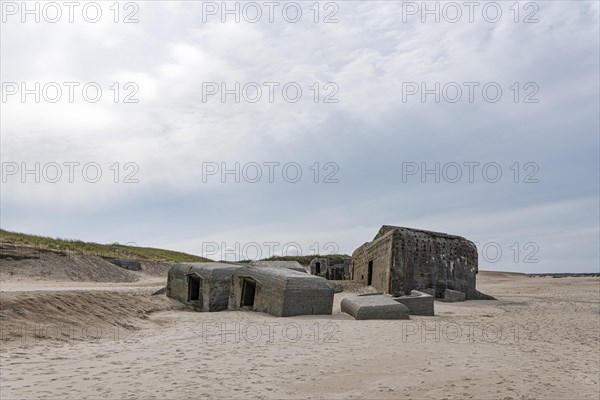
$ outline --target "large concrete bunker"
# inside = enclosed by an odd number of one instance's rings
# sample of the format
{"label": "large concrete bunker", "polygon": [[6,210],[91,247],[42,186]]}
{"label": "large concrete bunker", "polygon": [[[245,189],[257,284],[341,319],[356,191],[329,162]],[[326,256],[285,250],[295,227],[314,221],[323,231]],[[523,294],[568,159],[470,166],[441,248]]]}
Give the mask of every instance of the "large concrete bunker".
{"label": "large concrete bunker", "polygon": [[353,279],[374,287],[380,291],[397,296],[410,295],[412,290],[425,291],[430,288],[435,298],[443,298],[446,288],[465,293],[467,299],[493,299],[476,290],[476,275],[478,271],[478,258],[477,249],[474,243],[462,237],[448,234],[395,226],[383,226],[372,241],[364,244],[355,251],[352,256]]}
{"label": "large concrete bunker", "polygon": [[251,266],[238,268],[233,274],[229,302],[229,310],[249,310],[263,312],[279,317],[302,315],[332,314],[334,291],[324,278],[314,276],[291,269],[266,266]]}
{"label": "large concrete bunker", "polygon": [[210,262],[206,263],[185,263],[177,264],[170,268],[168,275],[166,295],[183,303],[196,311],[217,311],[226,310],[228,306],[232,274],[241,267],[233,264]]}

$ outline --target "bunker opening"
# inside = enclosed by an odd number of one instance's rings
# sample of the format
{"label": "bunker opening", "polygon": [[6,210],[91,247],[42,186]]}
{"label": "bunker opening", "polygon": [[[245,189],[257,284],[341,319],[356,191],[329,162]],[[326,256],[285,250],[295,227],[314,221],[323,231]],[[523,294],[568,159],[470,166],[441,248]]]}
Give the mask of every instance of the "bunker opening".
{"label": "bunker opening", "polygon": [[188,278],[188,301],[201,301],[202,278],[197,276],[189,275]]}
{"label": "bunker opening", "polygon": [[245,278],[242,282],[241,305],[243,307],[253,308],[254,304],[256,291],[256,281],[249,278]]}

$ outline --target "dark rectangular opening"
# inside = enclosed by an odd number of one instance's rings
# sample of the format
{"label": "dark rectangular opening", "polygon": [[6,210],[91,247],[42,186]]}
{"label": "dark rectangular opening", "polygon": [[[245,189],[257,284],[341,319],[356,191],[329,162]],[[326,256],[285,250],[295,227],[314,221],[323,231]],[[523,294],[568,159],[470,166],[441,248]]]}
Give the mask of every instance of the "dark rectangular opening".
{"label": "dark rectangular opening", "polygon": [[320,262],[316,262],[315,265],[315,274],[319,275],[321,271],[321,264]]}
{"label": "dark rectangular opening", "polygon": [[188,301],[199,301],[201,298],[202,279],[196,276],[189,276],[188,279]]}
{"label": "dark rectangular opening", "polygon": [[242,307],[253,307],[255,298],[256,288],[256,282],[250,279],[243,279],[242,283],[241,304]]}
{"label": "dark rectangular opening", "polygon": [[371,285],[372,284],[373,266],[373,261],[369,261],[368,266],[368,272],[367,281],[367,285]]}

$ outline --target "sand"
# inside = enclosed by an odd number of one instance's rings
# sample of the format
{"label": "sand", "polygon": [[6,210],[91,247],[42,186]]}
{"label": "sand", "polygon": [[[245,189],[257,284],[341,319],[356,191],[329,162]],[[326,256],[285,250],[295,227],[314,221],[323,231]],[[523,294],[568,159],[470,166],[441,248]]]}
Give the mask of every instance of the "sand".
{"label": "sand", "polygon": [[346,291],[335,295],[334,315],[276,318],[266,314],[243,312],[198,313],[182,310],[178,303],[163,296],[149,296],[165,283],[152,275],[134,282],[68,282],[3,278],[0,314],[2,324],[0,394],[1,399],[65,398],[82,399],[153,398],[179,399],[190,398],[345,399],[349,398],[370,399],[428,398],[472,399],[568,399],[599,398],[600,278],[529,278],[521,274],[479,272],[478,290],[497,297],[498,301],[435,302],[436,317],[412,317],[409,321],[356,321],[339,310],[340,299],[353,293]]}

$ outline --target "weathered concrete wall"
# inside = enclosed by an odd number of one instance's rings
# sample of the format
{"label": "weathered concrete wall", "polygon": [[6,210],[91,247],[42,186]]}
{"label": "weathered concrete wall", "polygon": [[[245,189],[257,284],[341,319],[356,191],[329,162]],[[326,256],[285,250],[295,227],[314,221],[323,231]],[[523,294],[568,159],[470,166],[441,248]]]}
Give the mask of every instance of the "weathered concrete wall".
{"label": "weathered concrete wall", "polygon": [[476,298],[477,293],[475,288],[476,276],[478,269],[477,249],[473,243],[461,237],[434,232],[398,228],[394,230],[394,246],[395,270],[391,285],[392,293],[406,294],[413,290],[432,288],[435,292],[435,297],[442,298],[444,290],[448,288],[471,294],[471,298]]}
{"label": "weathered concrete wall", "polygon": [[444,293],[444,301],[449,302],[458,302],[465,301],[466,299],[465,293],[458,291],[447,289],[446,289]]}
{"label": "weathered concrete wall", "polygon": [[210,281],[204,285],[209,287],[210,293],[209,302],[204,304],[204,308],[211,312],[216,311],[227,310],[229,305],[229,298],[233,273],[238,269],[228,267],[226,268],[217,268],[213,269]]}
{"label": "weathered concrete wall", "polygon": [[328,261],[326,258],[322,258],[318,257],[319,258],[313,258],[310,263],[309,266],[310,273],[313,275],[322,276],[324,272],[327,269],[328,265]]}
{"label": "weathered concrete wall", "polygon": [[325,279],[330,280],[344,280],[346,275],[345,270],[346,269],[344,264],[336,264],[338,265],[329,266],[326,271],[325,274]]}
{"label": "weathered concrete wall", "polygon": [[[239,310],[247,308],[252,311],[256,311],[268,313],[272,315],[279,316],[283,315],[283,308],[284,292],[287,281],[285,277],[278,274],[269,274],[270,267],[243,267],[234,273],[230,292],[229,305],[229,310]],[[254,304],[250,307],[243,306],[242,301],[243,283],[245,279],[255,282]]]}
{"label": "weathered concrete wall", "polygon": [[328,265],[326,268],[325,274],[321,276],[324,276],[328,280],[347,280],[351,279],[351,266],[352,262],[350,258],[339,263],[332,265]]}
{"label": "weathered concrete wall", "polygon": [[285,291],[284,306],[284,316],[303,315],[318,315],[322,314],[329,315],[332,313],[334,294],[333,288],[328,284],[324,278],[308,276],[309,277],[289,277]]}
{"label": "weathered concrete wall", "polygon": [[[484,296],[475,289],[476,277],[478,269],[477,249],[473,243],[462,237],[435,232],[383,225],[373,241],[358,248],[353,255],[354,280],[366,283],[366,275],[369,261],[373,261],[373,284],[377,289],[397,296],[408,295],[413,290],[433,289],[437,298],[442,298],[446,289],[458,290],[466,294],[467,299],[476,299]],[[380,271],[384,267],[388,272],[387,276]],[[390,261],[386,263],[388,256]]]}
{"label": "weathered concrete wall", "polygon": [[191,267],[180,264],[176,264],[169,269],[168,273],[167,284],[167,288],[166,295],[181,302],[187,302],[188,293],[187,280],[187,276]]}
{"label": "weathered concrete wall", "polygon": [[382,294],[375,294],[371,295],[363,295],[348,297],[341,300],[341,311],[352,316],[357,320],[376,319],[409,319],[409,309],[404,305],[395,301],[390,295]]}
{"label": "weathered concrete wall", "polygon": [[[331,314],[333,303],[333,290],[327,283],[325,279],[290,269],[270,267],[250,267],[239,268],[233,275],[229,303],[229,309],[235,310],[246,309],[268,313],[275,316],[281,317],[297,315],[324,314]],[[242,300],[244,280],[250,280],[256,284],[254,299],[252,306],[243,306]]]}
{"label": "weathered concrete wall", "polygon": [[323,277],[328,280],[347,280],[351,279],[351,269],[352,259],[346,259],[341,262],[337,261],[335,265],[328,258],[319,257],[311,260],[309,267],[311,274]]}
{"label": "weathered concrete wall", "polygon": [[[228,308],[231,279],[234,271],[240,267],[236,265],[224,263],[183,263],[175,265],[169,269],[166,295],[183,303],[188,307],[198,311],[220,311]],[[197,300],[189,300],[189,286],[190,276],[201,279],[200,298]]]}
{"label": "weathered concrete wall", "polygon": [[392,252],[393,246],[393,231],[383,235],[370,243],[367,243],[356,250],[352,256],[352,271],[353,280],[358,281],[366,285],[368,284],[368,276],[369,262],[373,262],[371,286],[382,292],[390,292],[390,280],[393,264],[393,256]]}

